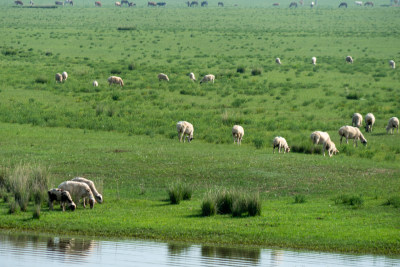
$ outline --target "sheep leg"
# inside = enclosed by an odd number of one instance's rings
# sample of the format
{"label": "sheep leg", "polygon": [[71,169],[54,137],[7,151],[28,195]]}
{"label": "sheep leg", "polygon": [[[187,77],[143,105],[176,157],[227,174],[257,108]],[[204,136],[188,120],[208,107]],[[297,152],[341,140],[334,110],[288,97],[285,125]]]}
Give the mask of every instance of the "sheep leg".
{"label": "sheep leg", "polygon": [[49,210],[53,210],[53,201],[48,200],[50,201],[48,201],[49,206]]}

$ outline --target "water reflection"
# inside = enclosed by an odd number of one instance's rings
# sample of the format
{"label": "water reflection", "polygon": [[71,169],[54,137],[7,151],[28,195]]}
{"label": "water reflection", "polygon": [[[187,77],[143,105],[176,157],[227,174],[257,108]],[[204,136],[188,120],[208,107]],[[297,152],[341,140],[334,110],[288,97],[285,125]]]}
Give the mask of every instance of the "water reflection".
{"label": "water reflection", "polygon": [[286,250],[257,249],[253,248],[233,248],[195,245],[180,243],[162,243],[138,240],[110,241],[81,238],[54,237],[38,235],[20,234],[7,234],[0,232],[0,267],[6,267],[27,266],[31,267],[40,266],[70,266],[74,264],[81,266],[164,266],[274,266],[372,266],[400,266],[400,258],[393,258],[369,255],[351,255],[309,252],[298,252]]}

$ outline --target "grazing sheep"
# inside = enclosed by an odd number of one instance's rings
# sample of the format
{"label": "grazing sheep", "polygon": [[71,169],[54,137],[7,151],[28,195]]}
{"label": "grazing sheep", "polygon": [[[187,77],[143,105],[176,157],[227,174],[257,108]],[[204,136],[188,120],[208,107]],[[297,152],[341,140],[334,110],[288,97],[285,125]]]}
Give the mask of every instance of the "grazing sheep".
{"label": "grazing sheep", "polygon": [[315,3],[313,2],[311,2],[310,6],[312,9],[315,5]]}
{"label": "grazing sheep", "polygon": [[64,2],[59,1],[55,1],[55,5],[62,5],[63,7],[64,3]]}
{"label": "grazing sheep", "polygon": [[316,61],[317,61],[316,57],[312,57],[311,62],[313,65],[316,65]]}
{"label": "grazing sheep", "polygon": [[275,61],[277,64],[281,65],[281,61],[280,58],[276,58]]}
{"label": "grazing sheep", "polygon": [[273,143],[273,153],[275,153],[275,148],[278,147],[278,151],[280,154],[281,148],[284,148],[284,153],[288,153],[290,152],[290,148],[287,143],[285,139],[285,138],[277,136],[277,137],[274,138]]}
{"label": "grazing sheep", "polygon": [[195,76],[193,72],[192,71],[189,75],[190,80],[195,81],[196,81],[196,80]]}
{"label": "grazing sheep", "polygon": [[348,6],[346,2],[341,2],[338,7],[339,8],[343,7],[347,8]]}
{"label": "grazing sheep", "polygon": [[98,192],[93,182],[93,181],[87,179],[82,177],[76,177],[70,181],[74,181],[79,182],[87,184],[90,188],[97,202],[101,204],[102,202],[103,204],[103,199],[102,195]]}
{"label": "grazing sheep", "polygon": [[373,7],[374,6],[373,2],[367,2],[363,5],[366,6],[372,6]]}
{"label": "grazing sheep", "polygon": [[352,126],[359,128],[362,126],[362,115],[359,113],[354,113],[352,117]]}
{"label": "grazing sheep", "polygon": [[280,3],[273,3],[273,6],[280,6]]}
{"label": "grazing sheep", "polygon": [[67,71],[66,73],[65,71],[62,73],[63,81],[66,81],[68,77]]}
{"label": "grazing sheep", "polygon": [[344,126],[340,128],[338,132],[341,138],[340,139],[340,144],[342,144],[342,138],[344,137],[346,138],[346,142],[348,145],[348,139],[354,139],[353,144],[354,145],[359,146],[357,145],[357,141],[359,138],[364,145],[368,144],[367,143],[367,140],[366,140],[361,132],[358,128],[351,126]]}
{"label": "grazing sheep", "polygon": [[18,0],[13,2],[17,5],[19,5],[23,6],[24,5],[22,1]]}
{"label": "grazing sheep", "polygon": [[193,135],[194,129],[192,124],[186,121],[179,121],[176,126],[177,126],[177,130],[180,143],[181,142],[183,137],[183,142],[185,142],[185,140],[184,136],[187,135],[187,139],[189,143],[193,139]]}
{"label": "grazing sheep", "polygon": [[95,6],[99,7],[103,6],[102,5],[100,1],[96,1],[95,4]]}
{"label": "grazing sheep", "polygon": [[337,152],[338,154],[339,152],[336,147],[334,143],[329,139],[323,143],[323,153],[325,158],[325,150],[328,150],[328,154],[331,158],[334,153],[336,156]]}
{"label": "grazing sheep", "polygon": [[365,117],[365,121],[366,125],[365,128],[366,132],[372,132],[372,128],[375,122],[375,118],[373,114],[372,113],[368,113]]}
{"label": "grazing sheep", "polygon": [[169,79],[167,75],[163,73],[159,73],[157,77],[158,77],[159,81],[164,80],[169,81]]}
{"label": "grazing sheep", "polygon": [[29,2],[30,6],[32,6],[34,5],[34,2],[31,0],[30,0],[30,4]]}
{"label": "grazing sheep", "polygon": [[71,197],[68,191],[63,190],[61,189],[55,188],[48,191],[48,201],[49,209],[52,210],[53,210],[53,202],[56,201],[60,201],[61,207],[64,212],[65,210],[66,205],[69,208],[73,211],[76,209],[76,204],[73,202]]}
{"label": "grazing sheep", "polygon": [[120,77],[114,76],[110,76],[108,79],[109,85],[114,84],[119,84],[122,88],[124,85],[123,81]]}
{"label": "grazing sheep", "polygon": [[129,2],[128,5],[130,7],[136,7],[136,4],[132,2]]}
{"label": "grazing sheep", "polygon": [[295,7],[296,9],[298,6],[297,2],[291,2],[289,6],[289,8]]}
{"label": "grazing sheep", "polygon": [[393,69],[395,69],[395,62],[392,60],[389,61],[389,66]]}
{"label": "grazing sheep", "polygon": [[232,134],[234,142],[234,145],[236,141],[238,145],[240,145],[243,137],[244,135],[244,130],[242,126],[238,125],[234,125],[232,129]]}
{"label": "grazing sheep", "polygon": [[346,58],[346,62],[349,63],[351,63],[352,65],[353,61],[353,58],[351,56],[347,56]]}
{"label": "grazing sheep", "polygon": [[121,3],[119,2],[115,2],[115,6],[117,6],[121,7]]}
{"label": "grazing sheep", "polygon": [[148,2],[148,6],[157,6],[157,3],[155,2]]}
{"label": "grazing sheep", "polygon": [[224,7],[224,3],[222,2],[218,2],[218,8],[219,6]]}
{"label": "grazing sheep", "polygon": [[361,1],[355,1],[355,4],[358,6],[362,6],[363,4],[363,2]]}
{"label": "grazing sheep", "polygon": [[206,74],[200,82],[201,85],[203,82],[207,82],[212,81],[212,83],[214,83],[215,77],[214,75],[210,74],[207,75]]}
{"label": "grazing sheep", "polygon": [[127,0],[122,0],[121,3],[121,7],[123,4],[127,4],[129,7],[129,1]]}
{"label": "grazing sheep", "polygon": [[63,82],[63,77],[60,73],[56,73],[55,78],[56,82]]}
{"label": "grazing sheep", "polygon": [[92,84],[94,87],[98,87],[98,83],[95,79],[95,82],[94,80]]}
{"label": "grazing sheep", "polygon": [[322,144],[328,140],[330,140],[330,137],[328,133],[326,132],[318,131],[314,131],[311,135],[310,137],[314,145]]}
{"label": "grazing sheep", "polygon": [[67,191],[71,194],[73,201],[74,199],[77,204],[82,197],[83,199],[83,205],[86,209],[85,198],[89,198],[90,209],[91,208],[92,209],[94,205],[95,201],[94,197],[89,186],[86,184],[81,182],[71,181],[65,181],[58,186],[58,188]]}
{"label": "grazing sheep", "polygon": [[205,7],[208,6],[208,2],[206,1],[202,1],[201,3],[201,7]]}
{"label": "grazing sheep", "polygon": [[392,117],[391,119],[390,117],[388,124],[386,128],[388,134],[389,132],[390,131],[392,135],[393,133],[395,128],[397,128],[397,132],[399,132],[399,119],[396,117]]}

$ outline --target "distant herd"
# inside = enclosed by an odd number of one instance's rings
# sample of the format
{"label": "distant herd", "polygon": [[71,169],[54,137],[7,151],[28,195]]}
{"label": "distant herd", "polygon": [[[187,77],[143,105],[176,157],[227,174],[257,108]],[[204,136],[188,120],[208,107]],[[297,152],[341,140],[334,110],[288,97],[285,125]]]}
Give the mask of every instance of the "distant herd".
{"label": "distant herd", "polygon": [[[188,1],[184,3],[189,7],[196,7],[200,5],[202,7],[208,7],[208,1],[201,1],[200,3],[197,1]],[[115,2],[115,6],[122,7],[125,3],[129,7],[135,7],[136,5],[135,3],[125,0]],[[73,0],[67,0],[63,1],[55,1],[55,5],[58,6],[70,5],[73,6],[74,4]],[[148,7],[162,6],[163,7],[168,4],[165,2],[158,2],[148,1],[147,4]],[[353,3],[357,6],[368,6],[373,7],[374,3],[370,1],[364,3],[361,1],[356,1]],[[297,2],[292,2],[289,4],[289,8],[297,8],[299,5],[302,6],[304,5],[304,0],[301,0]],[[348,4],[345,2],[341,2],[338,7],[341,8],[348,8]],[[20,0],[14,1],[15,5],[23,6],[25,4]],[[317,0],[310,2],[310,7],[312,8],[317,5]],[[97,7],[102,7],[102,3],[99,1],[95,1],[94,4]],[[218,7],[224,7],[224,2],[218,2]],[[276,2],[271,5],[276,6],[280,6],[280,3]],[[33,0],[30,0],[30,6],[33,6],[34,4]],[[237,4],[233,5],[237,7]]]}

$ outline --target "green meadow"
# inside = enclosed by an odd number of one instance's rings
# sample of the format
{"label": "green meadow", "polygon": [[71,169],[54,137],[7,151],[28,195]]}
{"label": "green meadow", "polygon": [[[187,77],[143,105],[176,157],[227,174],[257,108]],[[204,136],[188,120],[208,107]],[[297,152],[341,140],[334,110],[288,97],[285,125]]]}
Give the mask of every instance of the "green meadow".
{"label": "green meadow", "polygon": [[[44,8],[13,7],[13,1],[1,3],[0,52],[0,150],[1,178],[22,164],[41,166],[49,171],[51,188],[78,175],[95,181],[104,197],[104,204],[96,204],[93,210],[79,206],[76,211],[62,212],[58,205],[52,213],[43,200],[39,219],[32,219],[33,202],[29,203],[28,210],[9,213],[12,194],[3,187],[0,198],[0,228],[15,231],[30,231],[97,236],[146,238],[195,242],[398,255],[400,251],[400,165],[400,134],[387,134],[385,128],[390,117],[400,117],[400,73],[388,65],[389,60],[399,61],[400,11],[399,7],[383,7],[377,2],[374,8],[356,7],[351,3],[347,9],[338,9],[339,2],[321,3],[311,10],[308,3],[296,9],[288,9],[289,1],[282,2],[279,7],[272,7],[273,1],[225,1],[225,8],[217,8],[217,1],[210,1],[207,8],[188,8],[183,1],[168,1],[166,7],[149,8],[146,1],[136,2],[137,8],[115,7],[113,1],[103,1],[103,7],[97,9],[91,1],[75,2],[74,7]],[[262,204],[261,215],[233,217],[229,215],[201,216],[201,204],[208,194],[232,189],[247,194],[259,194]],[[337,131],[342,126],[350,124],[354,112],[364,115],[371,112],[377,117],[372,133],[364,133],[368,146],[341,143]],[[331,158],[321,156],[321,147],[312,147],[310,133],[317,130],[327,131],[340,152]],[[167,188],[176,182],[193,187],[193,197],[176,205],[169,204]],[[179,143],[175,123],[184,119],[194,124],[194,140],[189,144]],[[278,135],[286,138],[291,149],[289,154],[272,154],[272,139]],[[245,134],[241,146],[233,145],[231,130],[234,124],[242,124]],[[126,86],[108,86],[107,78],[112,75],[121,76]],[[55,83],[54,75],[67,70],[69,77],[64,83]],[[198,84],[202,77],[210,73],[216,76],[215,83]],[[169,76],[170,82],[158,81],[157,74],[162,72]],[[53,1],[37,0],[34,5],[51,5]],[[189,81],[189,72],[196,74],[197,82]],[[353,56],[354,64],[344,62],[347,55]],[[312,56],[317,57],[317,65],[310,64]],[[275,57],[281,58],[282,66],[275,63]],[[99,87],[92,87],[93,80],[99,81]]]}

